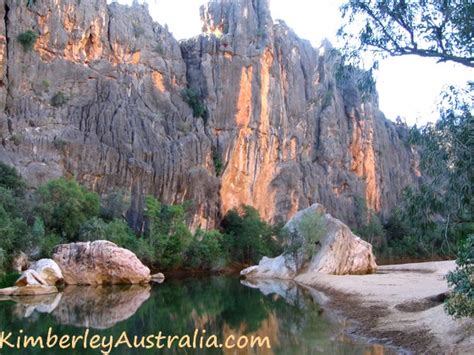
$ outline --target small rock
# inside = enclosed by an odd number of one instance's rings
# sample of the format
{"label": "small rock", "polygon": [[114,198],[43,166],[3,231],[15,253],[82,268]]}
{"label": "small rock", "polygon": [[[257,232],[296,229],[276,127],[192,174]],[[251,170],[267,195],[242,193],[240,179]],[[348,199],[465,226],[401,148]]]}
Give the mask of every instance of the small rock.
{"label": "small rock", "polygon": [[152,282],[159,283],[163,283],[165,279],[165,277],[163,273],[156,273],[158,274],[151,275],[150,279]]}

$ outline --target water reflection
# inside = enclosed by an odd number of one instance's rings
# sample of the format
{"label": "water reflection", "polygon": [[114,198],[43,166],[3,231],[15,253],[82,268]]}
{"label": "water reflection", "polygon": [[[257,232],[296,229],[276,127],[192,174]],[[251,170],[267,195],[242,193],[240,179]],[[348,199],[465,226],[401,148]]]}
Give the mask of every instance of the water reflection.
{"label": "water reflection", "polygon": [[[207,334],[213,334],[219,337],[247,335],[268,336],[272,349],[230,351],[197,349],[186,353],[199,354],[225,353],[234,354],[383,354],[385,348],[356,344],[349,344],[342,335],[341,325],[330,320],[318,303],[322,296],[318,293],[303,289],[292,282],[255,282],[241,281],[235,278],[213,277],[200,279],[170,280],[153,288],[137,286],[125,287],[67,287],[62,294],[26,299],[14,299],[15,303],[0,301],[0,329],[15,331],[22,329],[30,335],[45,335],[50,325],[56,334],[79,334],[86,328],[96,329],[96,333],[103,335],[118,335],[125,330],[130,336],[155,334],[161,331],[166,335],[179,335],[192,334],[196,328],[205,329]],[[135,351],[119,348],[113,354],[146,353],[143,349]],[[97,351],[80,349],[76,354],[97,354]],[[27,354],[41,353],[39,349],[30,349]],[[176,347],[167,353],[177,353]]]}

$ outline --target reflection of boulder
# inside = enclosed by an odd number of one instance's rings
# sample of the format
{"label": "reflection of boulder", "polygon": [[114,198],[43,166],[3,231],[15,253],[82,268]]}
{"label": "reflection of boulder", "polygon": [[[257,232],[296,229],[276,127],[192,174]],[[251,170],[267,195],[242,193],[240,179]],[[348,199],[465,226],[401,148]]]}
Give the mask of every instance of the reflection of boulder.
{"label": "reflection of boulder", "polygon": [[53,294],[34,296],[27,296],[19,298],[9,298],[13,301],[17,302],[14,309],[14,314],[19,318],[27,318],[31,316],[34,312],[43,313],[50,313],[57,307],[60,302],[62,297],[62,293]]}
{"label": "reflection of boulder", "polygon": [[59,266],[62,271],[65,283],[69,285],[91,285],[114,284],[136,284],[149,282],[150,278],[150,270],[144,265],[140,261],[133,252],[119,247],[113,243],[108,241],[95,241],[92,242],[65,244],[57,246],[54,252],[53,259]]}
{"label": "reflection of boulder", "polygon": [[107,329],[112,327],[116,324],[129,318],[135,314],[140,307],[150,296],[150,286],[132,285],[129,286],[91,287],[69,286],[64,289],[62,300],[56,309],[52,313],[58,323],[66,325],[71,325],[79,327],[99,329]]}
{"label": "reflection of boulder", "polygon": [[[34,285],[28,285],[23,287],[13,286],[15,287],[5,288],[0,290],[0,297],[3,296],[7,297],[6,299],[10,299],[8,297],[26,297],[31,296],[46,295],[58,293],[58,289],[54,286]],[[4,298],[0,298],[0,300],[4,300]]]}
{"label": "reflection of boulder", "polygon": [[264,257],[257,266],[250,267],[241,271],[241,274],[247,278],[262,278],[295,279],[298,275],[320,273],[341,275],[348,274],[365,274],[374,272],[377,267],[371,245],[355,235],[351,231],[344,223],[328,214],[324,214],[324,209],[320,204],[316,204],[308,208],[297,213],[287,224],[285,228],[292,233],[296,234],[299,239],[303,238],[299,229],[300,222],[305,218],[314,214],[321,214],[323,217],[325,232],[321,240],[317,242],[318,246],[310,257],[309,262],[303,264],[298,266],[293,255],[289,254],[284,254],[272,259]]}
{"label": "reflection of boulder", "polygon": [[283,280],[251,279],[247,279],[245,280],[241,280],[241,284],[247,287],[258,289],[260,290],[260,292],[266,296],[274,294],[278,295],[285,299],[287,303],[294,305],[298,299],[298,288],[297,284],[293,281],[289,280]]}

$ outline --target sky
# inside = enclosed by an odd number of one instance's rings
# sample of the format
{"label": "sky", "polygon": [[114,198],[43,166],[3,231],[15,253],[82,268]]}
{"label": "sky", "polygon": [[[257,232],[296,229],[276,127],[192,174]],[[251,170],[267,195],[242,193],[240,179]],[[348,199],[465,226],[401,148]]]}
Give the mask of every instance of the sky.
{"label": "sky", "polygon": [[[380,108],[390,120],[395,120],[398,115],[410,125],[416,124],[420,125],[437,120],[436,106],[442,90],[449,85],[464,85],[469,80],[474,80],[474,71],[458,64],[444,63],[437,63],[432,59],[411,56],[409,57],[392,57],[380,61],[380,67],[376,74],[377,86],[379,97]],[[319,47],[320,41],[327,37],[336,47],[338,41],[336,33],[341,23],[341,16],[338,8],[345,0],[270,0],[271,13],[274,20],[282,19],[302,38],[310,40],[315,47]],[[197,36],[201,31],[201,25],[198,8],[208,0],[136,0],[140,3],[144,1],[148,3],[150,13],[154,19],[162,25],[166,24],[177,39],[183,39]],[[118,0],[118,3],[131,4],[133,0]]]}

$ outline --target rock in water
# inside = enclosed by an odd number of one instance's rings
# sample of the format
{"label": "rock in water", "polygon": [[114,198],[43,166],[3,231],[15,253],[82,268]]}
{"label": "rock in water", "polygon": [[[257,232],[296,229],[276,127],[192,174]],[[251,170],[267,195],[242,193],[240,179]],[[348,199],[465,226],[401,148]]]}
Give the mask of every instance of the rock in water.
{"label": "rock in water", "polygon": [[365,274],[374,272],[377,267],[373,253],[371,244],[364,241],[352,233],[350,229],[344,223],[328,214],[325,214],[324,208],[319,204],[315,204],[310,207],[297,213],[285,226],[288,231],[300,234],[298,230],[301,220],[309,214],[313,214],[317,213],[323,216],[325,232],[319,243],[319,247],[315,251],[313,255],[309,257],[309,261],[300,265],[295,262],[295,258],[289,254],[284,254],[272,259],[264,257],[257,266],[252,266],[241,271],[241,275],[250,278],[264,278],[293,279],[302,274],[320,273],[341,275],[350,274]]}
{"label": "rock in water", "polygon": [[48,285],[47,281],[43,279],[43,278],[37,271],[29,269],[29,270],[24,271],[19,278],[15,283],[15,286],[21,287],[30,286],[48,286]]}
{"label": "rock in water", "polygon": [[150,278],[150,272],[149,268],[142,264],[133,252],[119,247],[114,243],[107,241],[88,242],[67,244],[60,245],[55,248],[53,259],[58,264],[62,271],[65,283],[69,285],[90,285],[113,284],[137,284],[149,282]]}
{"label": "rock in water", "polygon": [[51,286],[55,286],[59,282],[63,280],[63,275],[61,269],[55,261],[51,259],[41,259],[31,265],[30,269],[36,271],[47,284]]}

